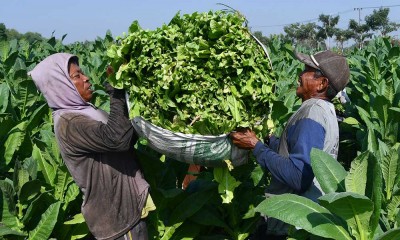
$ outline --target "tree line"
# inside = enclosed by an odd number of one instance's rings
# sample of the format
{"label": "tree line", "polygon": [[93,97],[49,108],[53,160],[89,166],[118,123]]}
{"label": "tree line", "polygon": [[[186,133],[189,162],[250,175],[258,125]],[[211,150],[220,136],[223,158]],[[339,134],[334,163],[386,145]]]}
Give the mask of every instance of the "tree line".
{"label": "tree line", "polygon": [[[313,22],[304,24],[299,23],[295,23],[285,26],[284,29],[285,34],[281,34],[280,37],[292,42],[293,44],[298,45],[311,49],[327,49],[331,48],[330,43],[333,39],[339,49],[343,50],[345,43],[353,39],[357,47],[362,48],[365,42],[372,38],[374,36],[386,36],[390,33],[396,31],[400,26],[397,22],[390,21],[389,16],[390,8],[380,8],[369,15],[365,16],[364,21],[351,19],[348,24],[348,29],[341,29],[337,27],[339,22],[340,16],[336,16],[320,14],[318,18],[318,23]],[[270,38],[263,36],[261,32],[258,31],[253,33],[260,41],[266,44],[270,39]]]}
{"label": "tree line", "polygon": [[[332,39],[333,41],[339,49],[343,51],[344,46],[348,41],[353,40],[358,48],[362,48],[365,42],[372,38],[374,36],[386,36],[390,33],[396,31],[400,26],[397,22],[390,21],[389,16],[390,8],[380,8],[369,15],[366,15],[363,22],[352,19],[349,21],[347,29],[342,29],[337,27],[340,19],[339,15],[335,16],[331,15],[320,14],[318,18],[318,23],[313,22],[304,24],[298,23],[291,24],[284,27],[284,34],[279,34],[279,37],[285,40],[292,42],[292,44],[297,45],[310,49],[329,49],[333,46],[330,45]],[[32,32],[20,33],[14,29],[7,29],[4,23],[0,23],[0,40],[25,39],[30,43],[39,40],[45,39],[40,33]],[[266,45],[276,35],[272,35],[269,37],[263,35],[261,31],[255,31],[253,34],[262,42]]]}
{"label": "tree line", "polygon": [[40,41],[46,39],[39,33],[33,32],[19,33],[17,30],[13,29],[7,29],[4,23],[0,23],[0,41],[5,41],[14,39],[21,40],[19,39],[24,39],[28,41],[29,43],[33,43],[35,41]]}

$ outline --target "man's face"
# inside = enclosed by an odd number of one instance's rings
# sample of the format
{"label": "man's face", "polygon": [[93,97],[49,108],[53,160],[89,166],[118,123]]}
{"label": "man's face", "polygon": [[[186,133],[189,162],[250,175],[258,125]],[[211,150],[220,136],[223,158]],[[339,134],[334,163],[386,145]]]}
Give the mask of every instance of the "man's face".
{"label": "man's face", "polygon": [[84,75],[79,66],[75,63],[71,63],[70,65],[69,72],[70,77],[76,88],[83,99],[84,101],[88,102],[91,100],[93,91],[91,89],[91,83],[89,82],[89,78],[85,75]]}
{"label": "man's face", "polygon": [[299,74],[298,85],[296,91],[296,95],[304,101],[309,99],[315,95],[320,89],[321,85],[321,81],[324,77],[322,75],[318,75],[317,71],[320,71],[318,70],[308,66],[306,66],[303,72]]}

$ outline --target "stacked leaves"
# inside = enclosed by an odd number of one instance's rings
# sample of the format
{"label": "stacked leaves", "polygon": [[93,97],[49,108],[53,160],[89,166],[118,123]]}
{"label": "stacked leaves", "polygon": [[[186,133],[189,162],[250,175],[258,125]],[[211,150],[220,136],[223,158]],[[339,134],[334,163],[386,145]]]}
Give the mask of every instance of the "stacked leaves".
{"label": "stacked leaves", "polygon": [[269,103],[272,99],[273,80],[269,61],[262,48],[252,36],[245,25],[246,19],[238,13],[218,11],[209,13],[176,14],[170,23],[154,30],[142,30],[136,20],[129,28],[129,34],[108,50],[108,55],[116,72],[109,80],[114,87],[126,89],[130,96],[130,117],[141,116],[157,125],[170,130],[186,133],[195,133],[216,135],[229,132],[239,126],[248,126],[254,128],[258,133],[266,131],[267,116],[269,112]]}

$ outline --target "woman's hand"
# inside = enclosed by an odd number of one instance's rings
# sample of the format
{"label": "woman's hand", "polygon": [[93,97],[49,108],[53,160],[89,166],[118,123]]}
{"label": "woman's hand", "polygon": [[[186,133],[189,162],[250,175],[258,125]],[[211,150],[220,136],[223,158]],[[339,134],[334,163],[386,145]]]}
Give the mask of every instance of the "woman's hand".
{"label": "woman's hand", "polygon": [[108,78],[112,73],[113,75],[114,71],[113,67],[109,65],[108,67],[107,65],[106,74]]}

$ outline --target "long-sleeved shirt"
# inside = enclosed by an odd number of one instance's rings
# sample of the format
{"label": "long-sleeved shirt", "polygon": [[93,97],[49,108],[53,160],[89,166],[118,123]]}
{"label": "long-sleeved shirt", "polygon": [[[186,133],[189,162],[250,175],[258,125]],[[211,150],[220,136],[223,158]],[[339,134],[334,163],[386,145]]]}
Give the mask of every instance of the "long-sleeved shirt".
{"label": "long-sleeved shirt", "polygon": [[[84,194],[84,199],[81,209],[89,229],[97,239],[115,239],[129,231],[141,218],[142,210],[147,198],[149,185],[143,177],[133,147],[137,137],[129,120],[123,91],[114,91],[110,98],[110,114],[100,110],[84,100],[70,76],[69,67],[71,63],[77,64],[78,57],[67,53],[56,53],[47,57],[29,72],[38,89],[42,92],[49,106],[53,111],[54,127],[56,138],[64,161],[74,180]],[[85,83],[83,87],[84,92],[88,93],[90,84]]]}
{"label": "long-sleeved shirt", "polygon": [[275,178],[289,186],[297,192],[301,193],[306,191],[313,181],[314,175],[311,168],[310,157],[311,148],[323,149],[325,137],[325,130],[321,124],[309,118],[305,118],[299,120],[296,124],[291,126],[288,130],[288,144],[290,147],[289,157],[287,158],[278,154],[260,141],[257,143],[253,152],[259,164],[263,167],[268,169]]}
{"label": "long-sleeved shirt", "polygon": [[[332,103],[324,100],[312,98],[303,102],[300,108],[291,116],[279,141],[279,145],[275,143],[279,140],[271,138],[270,145],[275,151],[268,146],[259,141],[253,150],[253,154],[260,165],[268,169],[272,176],[270,184],[266,190],[266,196],[288,193],[295,193],[306,197],[315,201],[323,194],[318,182],[315,178],[311,167],[310,154],[312,148],[317,148],[329,153],[332,157],[337,158],[339,139],[339,133],[338,124],[334,107]],[[268,232],[272,234],[287,234],[287,225],[276,219],[268,218]]]}
{"label": "long-sleeved shirt", "polygon": [[133,146],[137,138],[128,117],[123,95],[118,97],[111,97],[110,114],[106,124],[76,112],[66,113],[61,116],[56,130],[56,134],[64,161],[75,181],[84,193],[84,201],[82,205],[82,212],[90,230],[97,239],[114,239],[122,235],[132,228],[141,219],[141,214],[147,198],[149,185],[144,179],[139,167]]}

